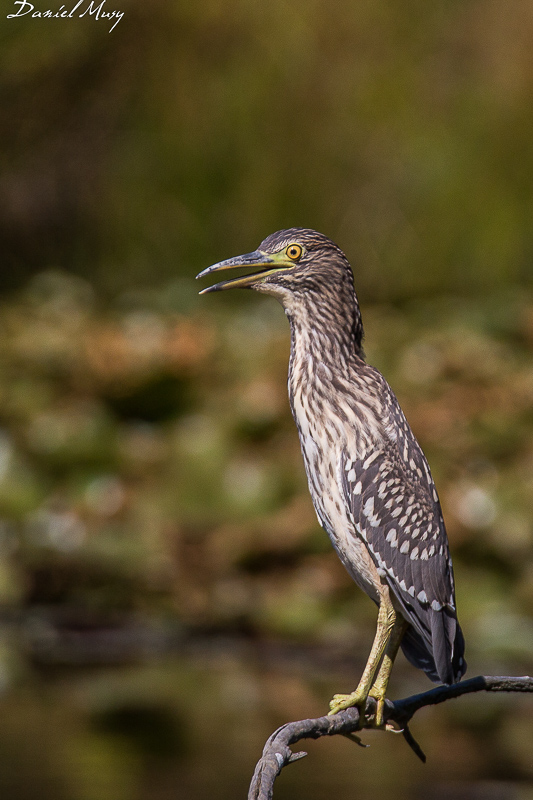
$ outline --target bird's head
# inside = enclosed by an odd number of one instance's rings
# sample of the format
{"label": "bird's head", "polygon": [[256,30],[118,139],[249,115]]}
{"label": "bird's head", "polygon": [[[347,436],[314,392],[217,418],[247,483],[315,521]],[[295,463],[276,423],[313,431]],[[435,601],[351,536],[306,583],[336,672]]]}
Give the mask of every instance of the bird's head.
{"label": "bird's head", "polygon": [[348,287],[353,295],[353,275],[349,264],[344,254],[337,245],[324,235],[310,229],[292,228],[279,231],[267,237],[255,251],[219,262],[202,271],[197,277],[201,278],[216,272],[241,267],[254,269],[252,273],[221,282],[204,289],[201,294],[233,288],[248,288],[276,296],[286,308],[291,305],[291,297],[318,292],[323,298],[331,293],[343,293]]}
{"label": "bird's head", "polygon": [[201,278],[216,272],[241,267],[252,269],[251,273],[215,284],[203,290],[201,294],[233,288],[249,288],[276,297],[282,304],[294,330],[313,327],[328,333],[325,347],[333,352],[340,352],[336,344],[344,348],[343,352],[357,351],[362,356],[363,326],[354,287],[351,267],[342,250],[327,237],[313,230],[301,228],[292,228],[274,233],[267,237],[255,251],[219,262],[202,271],[197,277]]}

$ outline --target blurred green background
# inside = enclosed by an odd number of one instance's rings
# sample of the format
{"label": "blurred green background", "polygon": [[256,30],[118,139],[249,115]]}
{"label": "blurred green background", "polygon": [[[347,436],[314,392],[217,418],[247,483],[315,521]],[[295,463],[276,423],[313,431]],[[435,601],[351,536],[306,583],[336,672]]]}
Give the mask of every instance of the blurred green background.
{"label": "blurred green background", "polygon": [[[0,23],[0,165],[0,787],[10,800],[195,800],[243,797],[266,736],[285,721],[324,713],[332,692],[353,690],[371,643],[376,610],[345,575],[313,513],[286,395],[288,326],[276,302],[244,292],[199,298],[193,276],[211,262],[253,249],[275,229],[297,225],[317,228],[338,242],[353,264],[367,335],[366,354],[391,382],[432,466],[443,504],[455,564],[459,610],[467,641],[468,674],[531,674],[533,657],[533,60],[533,6],[525,0],[404,3],[399,0],[225,2],[107,1],[125,15],[115,29],[97,19],[6,19],[18,7],[6,2]],[[372,749],[362,752],[345,740],[309,744],[310,757],[281,775],[275,797],[442,800],[533,799],[532,700],[510,697],[472,697],[420,714],[412,727],[429,757],[423,768],[398,736],[364,734]],[[400,655],[390,688],[393,697],[431,687]]]}

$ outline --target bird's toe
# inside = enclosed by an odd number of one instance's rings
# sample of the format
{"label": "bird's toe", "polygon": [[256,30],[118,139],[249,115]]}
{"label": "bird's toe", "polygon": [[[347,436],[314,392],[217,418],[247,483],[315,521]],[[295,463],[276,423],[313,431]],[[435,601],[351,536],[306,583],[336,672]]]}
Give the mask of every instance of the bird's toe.
{"label": "bird's toe", "polygon": [[335,694],[329,705],[330,708],[329,715],[337,714],[341,711],[354,706],[358,707],[362,718],[364,715],[364,711],[366,704],[366,694],[357,690],[349,694]]}

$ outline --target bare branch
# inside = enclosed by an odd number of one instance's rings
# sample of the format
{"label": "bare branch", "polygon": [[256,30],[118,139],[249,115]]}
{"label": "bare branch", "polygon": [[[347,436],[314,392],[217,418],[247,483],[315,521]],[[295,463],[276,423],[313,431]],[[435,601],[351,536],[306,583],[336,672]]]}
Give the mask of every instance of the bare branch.
{"label": "bare branch", "polygon": [[[256,767],[248,795],[248,800],[271,800],[276,777],[286,765],[304,757],[306,752],[293,753],[289,746],[305,738],[317,739],[323,736],[344,735],[362,745],[360,738],[354,734],[363,728],[372,728],[375,711],[375,700],[368,698],[364,721],[361,725],[359,711],[355,708],[349,708],[335,715],[297,721],[285,724],[272,734],[266,742],[262,756]],[[494,692],[516,692],[533,693],[533,678],[528,676],[520,677],[498,676],[480,676],[449,686],[440,686],[426,692],[408,697],[394,702],[386,700],[385,723],[402,731],[407,742],[418,757],[425,762],[425,757],[420,747],[409,732],[408,724],[413,716],[420,708],[430,705],[435,705],[460,696],[481,691]]]}

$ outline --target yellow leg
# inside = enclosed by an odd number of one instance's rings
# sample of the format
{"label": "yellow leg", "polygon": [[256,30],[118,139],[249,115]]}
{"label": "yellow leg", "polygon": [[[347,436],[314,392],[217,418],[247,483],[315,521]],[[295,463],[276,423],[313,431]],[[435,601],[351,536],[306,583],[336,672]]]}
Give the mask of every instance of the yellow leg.
{"label": "yellow leg", "polygon": [[383,587],[378,614],[377,629],[372,648],[362,676],[356,690],[349,695],[335,694],[330,703],[330,714],[334,714],[349,707],[357,706],[362,716],[364,713],[367,699],[377,670],[387,648],[396,620],[396,613],[390,599],[388,588]]}
{"label": "yellow leg", "polygon": [[407,626],[407,624],[402,617],[396,617],[396,619],[383,655],[383,659],[377,676],[369,692],[369,696],[376,698],[377,704],[375,722],[376,727],[383,727],[383,718],[384,702],[391,672],[399,647]]}

